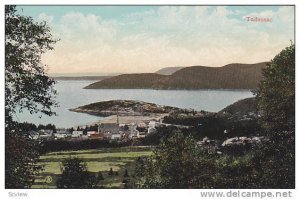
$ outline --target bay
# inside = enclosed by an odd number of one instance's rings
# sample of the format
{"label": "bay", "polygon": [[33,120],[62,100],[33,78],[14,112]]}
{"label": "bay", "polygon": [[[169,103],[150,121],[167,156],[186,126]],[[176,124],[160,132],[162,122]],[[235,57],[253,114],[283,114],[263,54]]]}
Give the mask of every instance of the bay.
{"label": "bay", "polygon": [[121,100],[137,100],[154,103],[162,105],[167,105],[182,108],[190,108],[198,111],[202,110],[214,112],[220,111],[227,106],[239,100],[254,96],[250,90],[163,90],[141,89],[82,89],[93,81],[58,81],[55,87],[58,93],[57,100],[60,106],[53,109],[57,114],[57,116],[43,116],[39,119],[39,115],[33,115],[26,111],[15,115],[15,119],[20,122],[26,121],[37,125],[40,124],[47,124],[49,123],[54,124],[58,127],[64,127],[66,128],[89,124],[101,120],[101,117],[80,113],[71,112],[67,109],[73,108],[91,103],[102,101],[123,99]]}

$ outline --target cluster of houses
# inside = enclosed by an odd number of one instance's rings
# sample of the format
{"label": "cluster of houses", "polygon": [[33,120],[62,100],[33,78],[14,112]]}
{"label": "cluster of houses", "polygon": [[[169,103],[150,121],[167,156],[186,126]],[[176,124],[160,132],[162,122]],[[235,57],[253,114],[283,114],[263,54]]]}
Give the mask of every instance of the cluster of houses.
{"label": "cluster of houses", "polygon": [[141,139],[145,138],[148,134],[155,133],[157,128],[163,126],[164,124],[160,122],[155,121],[151,121],[147,124],[144,122],[127,124],[111,123],[99,123],[97,131],[90,131],[78,130],[70,131],[66,129],[56,129],[56,133],[52,130],[40,130],[36,132],[31,132],[30,134],[32,139],[52,139],[56,140],[60,139],[75,140],[96,139],[101,140],[113,140],[124,141],[128,140]]}

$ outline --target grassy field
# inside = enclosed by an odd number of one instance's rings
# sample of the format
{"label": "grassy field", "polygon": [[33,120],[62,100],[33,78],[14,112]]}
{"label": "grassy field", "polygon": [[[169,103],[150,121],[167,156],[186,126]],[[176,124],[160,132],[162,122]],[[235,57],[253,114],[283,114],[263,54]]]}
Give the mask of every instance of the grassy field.
{"label": "grassy field", "polygon": [[[35,184],[31,188],[56,188],[55,184],[57,177],[61,174],[61,170],[62,162],[65,158],[73,157],[77,157],[83,159],[86,163],[89,171],[96,173],[101,171],[104,178],[104,180],[99,183],[99,188],[104,185],[104,188],[123,188],[123,176],[126,168],[130,176],[134,174],[135,162],[136,158],[143,156],[148,156],[152,154],[152,148],[148,147],[124,147],[120,148],[108,148],[89,150],[71,151],[67,151],[55,152],[49,153],[40,157],[40,164],[43,165],[43,171],[41,171],[39,175],[36,176]],[[107,175],[111,167],[114,172],[119,173],[116,175]]]}

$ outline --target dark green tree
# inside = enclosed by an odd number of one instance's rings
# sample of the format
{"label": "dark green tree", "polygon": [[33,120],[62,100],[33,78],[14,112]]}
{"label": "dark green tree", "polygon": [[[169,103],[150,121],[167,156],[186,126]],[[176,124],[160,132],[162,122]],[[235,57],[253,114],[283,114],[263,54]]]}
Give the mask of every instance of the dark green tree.
{"label": "dark green tree", "polygon": [[256,157],[253,164],[262,169],[261,174],[261,187],[268,188],[295,188],[295,46],[293,43],[292,45],[284,49],[277,55],[274,58],[263,72],[263,79],[259,87],[256,92],[257,96],[258,108],[261,114],[260,120],[266,130],[269,141],[256,150]]}
{"label": "dark green tree", "polygon": [[36,113],[52,115],[55,113],[50,108],[57,103],[54,100],[55,91],[53,87],[54,81],[45,74],[45,66],[41,62],[41,55],[48,50],[52,50],[56,40],[52,37],[49,26],[44,22],[35,22],[32,18],[18,14],[16,6],[8,5],[5,8],[5,137],[5,182],[6,188],[19,188],[30,187],[33,182],[35,173],[41,168],[36,166],[38,156],[36,144],[23,133],[19,132],[18,124],[13,120],[13,116],[17,111],[28,110],[31,114]]}
{"label": "dark green tree", "polygon": [[254,148],[255,155],[253,157],[251,165],[258,171],[257,174],[259,180],[257,182],[257,188],[274,189],[295,189],[295,141],[294,132],[283,131],[270,136],[269,141]]}
{"label": "dark green tree", "polygon": [[128,178],[129,176],[128,171],[129,170],[125,169],[123,177]]}
{"label": "dark green tree", "polygon": [[114,173],[112,168],[111,167],[108,173],[108,175],[113,175]]}
{"label": "dark green tree", "polygon": [[104,180],[104,178],[102,172],[98,172],[97,178],[99,181]]}
{"label": "dark green tree", "polygon": [[209,188],[212,186],[209,180],[215,171],[214,170],[214,166],[213,155],[211,156],[205,151],[200,150],[195,141],[191,136],[186,136],[178,131],[170,137],[162,141],[159,146],[155,149],[154,154],[151,158],[138,160],[138,167],[136,170],[136,175],[142,179],[137,184],[144,188]]}
{"label": "dark green tree", "polygon": [[56,184],[58,189],[59,188],[69,189],[86,188],[95,188],[100,180],[93,174],[89,172],[88,172],[87,168],[86,163],[81,160],[81,159],[74,157],[75,158],[70,157],[63,162],[62,173],[57,180]]}
{"label": "dark green tree", "polygon": [[40,144],[37,142],[30,139],[27,135],[22,132],[15,131],[18,125],[15,122],[15,127],[12,123],[6,128],[5,147],[5,187],[10,189],[12,188],[16,189],[17,188],[21,189],[22,188],[30,188],[34,181],[34,176],[41,170],[41,166],[37,164],[40,154],[39,155]]}
{"label": "dark green tree", "polygon": [[294,130],[295,126],[295,46],[294,44],[282,50],[278,55],[277,54],[274,58],[267,66],[267,68],[263,70],[263,79],[255,93],[258,104],[258,108],[260,112],[261,116],[261,121],[264,126],[268,131],[273,133],[277,131],[284,130]]}
{"label": "dark green tree", "polygon": [[145,162],[148,160],[144,160],[147,158],[145,157],[138,157],[135,162],[135,166],[134,175],[139,178],[141,178],[144,176],[145,170],[144,172],[145,168]]}
{"label": "dark green tree", "polygon": [[47,51],[52,49],[57,40],[54,39],[50,31],[50,27],[44,22],[35,22],[31,17],[23,16],[17,13],[16,6],[11,6],[9,5],[5,7],[5,110],[8,117],[13,115],[17,111],[28,110],[32,113],[41,113],[49,115],[53,115],[54,113],[51,109],[52,106],[56,104],[53,98],[56,92],[53,87],[55,82],[46,75],[45,70],[45,66],[41,61],[41,55]]}

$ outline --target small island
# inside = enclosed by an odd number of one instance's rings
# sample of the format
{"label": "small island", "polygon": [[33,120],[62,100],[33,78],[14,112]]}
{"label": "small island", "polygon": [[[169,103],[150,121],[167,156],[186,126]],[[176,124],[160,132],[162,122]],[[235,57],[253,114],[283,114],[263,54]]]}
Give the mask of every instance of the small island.
{"label": "small island", "polygon": [[195,110],[189,109],[182,109],[177,107],[158,105],[157,104],[140,101],[130,100],[112,100],[108,101],[103,101],[90,104],[82,106],[77,108],[69,109],[71,111],[85,113],[93,115],[101,116],[105,117],[113,115],[126,116],[146,116],[150,114],[164,114],[177,111],[178,112],[182,112],[189,113],[187,112],[192,112]]}

